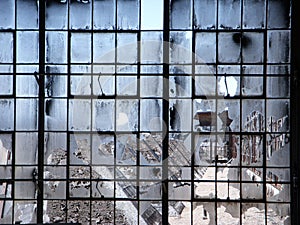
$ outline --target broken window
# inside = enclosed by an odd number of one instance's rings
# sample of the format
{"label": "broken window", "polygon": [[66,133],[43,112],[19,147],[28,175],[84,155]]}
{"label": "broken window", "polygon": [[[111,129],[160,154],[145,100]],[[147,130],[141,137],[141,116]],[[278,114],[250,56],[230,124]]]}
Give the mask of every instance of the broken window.
{"label": "broken window", "polygon": [[279,0],[183,0],[161,1],[135,0],[55,0],[41,1],[9,0],[0,3],[0,223],[12,224],[23,223],[140,224],[272,224],[291,224],[291,161],[290,157],[291,105],[291,7],[289,1]]}

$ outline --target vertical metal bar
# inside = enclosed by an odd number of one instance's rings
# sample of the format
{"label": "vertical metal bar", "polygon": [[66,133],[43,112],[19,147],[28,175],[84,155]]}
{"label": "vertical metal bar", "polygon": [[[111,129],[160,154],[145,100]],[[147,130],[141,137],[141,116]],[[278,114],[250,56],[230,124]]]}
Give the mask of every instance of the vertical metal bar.
{"label": "vertical metal bar", "polygon": [[[142,1],[139,1],[139,17],[138,28],[139,30],[137,36],[137,90],[138,112],[140,112],[141,108],[141,89],[140,84],[141,86],[141,75],[140,77],[141,71],[141,46],[142,48],[141,41],[141,19],[142,13],[141,15],[142,10],[141,9],[142,5]],[[140,224],[140,220],[139,217],[141,216],[140,212],[140,194],[139,196],[140,190],[140,167],[141,169],[140,160],[140,141],[141,133],[140,135],[141,129],[140,131],[141,125],[140,127],[141,121],[141,115],[142,114],[138,113],[138,132],[136,138],[137,144],[136,142],[137,147],[136,156],[136,183],[137,207],[138,217],[137,221],[138,225]]]}
{"label": "vertical metal bar", "polygon": [[[17,5],[16,0],[14,2],[14,19],[15,19],[14,23],[14,27],[15,29],[13,33],[13,88],[14,108],[14,119],[13,117],[14,124],[12,138],[12,159],[11,163],[12,169],[12,181],[11,196],[13,200],[13,205],[12,209],[15,210],[15,200],[14,202],[15,197],[15,193],[14,189],[15,183],[15,163],[16,143],[16,117],[17,119],[16,112],[16,90],[17,68],[16,64],[17,52],[17,39],[16,41],[17,35],[17,11],[16,9]],[[10,222],[14,223],[14,215],[12,217],[12,221]]]}
{"label": "vertical metal bar", "polygon": [[[220,35],[219,28],[219,0],[216,0],[216,6],[215,4],[216,10],[216,74],[215,78],[216,82],[215,93],[213,97],[216,101],[215,109],[217,113],[217,95],[218,91],[217,88],[219,73],[218,69],[219,63],[219,33]],[[218,220],[217,211],[217,205],[218,207],[217,200],[217,167],[216,152],[214,157],[215,161],[215,181],[214,179],[215,184],[215,188],[214,192],[215,196],[214,201],[214,209],[213,213],[215,214],[215,219],[214,223],[217,224]],[[217,136],[214,136],[215,139],[216,137],[216,144],[217,142]],[[214,131],[217,131],[217,127],[216,125],[216,130]],[[210,136],[212,136],[211,134],[210,132]],[[211,152],[210,155],[212,155]],[[216,119],[218,118],[213,118]],[[226,76],[226,74],[224,75]],[[226,79],[226,77],[224,78]],[[210,149],[212,149],[211,147]]]}
{"label": "vertical metal bar", "polygon": [[267,167],[266,154],[267,149],[266,146],[266,142],[267,134],[266,136],[267,128],[267,112],[266,114],[267,108],[267,102],[266,95],[267,97],[266,91],[267,71],[267,60],[268,54],[267,50],[268,42],[267,38],[268,36],[268,0],[266,0],[265,5],[265,27],[263,31],[264,35],[263,40],[264,44],[263,45],[263,85],[264,107],[264,116],[265,120],[264,123],[263,144],[263,173],[262,177],[263,185],[263,200],[265,204],[264,205],[264,217],[265,217],[264,221],[267,225],[267,214],[268,208],[266,202],[267,202],[267,198],[266,193],[267,193],[266,186],[266,165]]}
{"label": "vertical metal bar", "polygon": [[299,162],[300,158],[299,149],[300,142],[298,137],[300,130],[299,124],[300,122],[299,117],[300,109],[300,105],[296,102],[300,100],[300,96],[299,87],[300,89],[299,80],[299,70],[300,60],[299,49],[300,45],[299,43],[300,37],[299,30],[300,22],[298,17],[297,19],[297,14],[300,9],[300,5],[299,1],[295,0],[292,3],[291,38],[291,63],[292,61],[291,70],[291,107],[290,111],[291,119],[290,117],[291,129],[291,146],[290,150],[291,164],[291,170],[290,172],[292,184],[291,197],[291,224],[300,224],[300,216],[299,212],[300,208],[299,180],[300,169]]}
{"label": "vertical metal bar", "polygon": [[43,223],[43,175],[44,151],[44,98],[45,100],[44,86],[45,76],[44,78],[45,70],[45,1],[39,1],[39,106],[38,111],[39,109],[38,128],[38,184],[37,207],[37,223]]}
{"label": "vertical metal bar", "polygon": [[164,123],[162,128],[163,130],[163,141],[162,146],[163,144],[162,161],[162,175],[163,179],[162,184],[162,224],[168,224],[168,159],[169,137],[169,51],[170,21],[170,15],[169,0],[164,0],[164,15],[163,30],[164,28],[163,35],[163,114],[163,121]]}
{"label": "vertical metal bar", "polygon": [[115,15],[115,25],[114,30],[115,28],[114,39],[114,43],[115,47],[114,51],[115,55],[114,62],[114,86],[115,94],[114,92],[115,100],[114,98],[115,104],[114,111],[115,115],[114,124],[114,133],[113,137],[114,143],[114,161],[113,165],[114,165],[113,169],[114,173],[113,172],[114,184],[114,191],[113,195],[114,199],[113,198],[114,208],[114,213],[113,211],[114,219],[114,224],[116,224],[116,203],[117,205],[116,196],[117,185],[116,177],[117,179],[116,173],[117,169],[116,168],[117,160],[116,162],[117,156],[116,158],[117,154],[116,155],[117,150],[116,145],[117,147],[117,142],[116,137],[117,139],[116,130],[116,109],[117,89],[117,71],[118,67],[117,65],[118,59],[117,48],[118,44],[117,40],[118,36],[118,0],[114,0],[115,4],[115,9],[114,7]]}
{"label": "vertical metal bar", "polygon": [[69,207],[70,191],[69,187],[70,171],[70,151],[71,153],[70,146],[70,139],[71,141],[70,134],[70,128],[69,123],[70,113],[69,111],[70,107],[71,87],[71,36],[72,34],[70,30],[71,25],[70,24],[70,6],[71,2],[69,2],[67,6],[67,13],[68,11],[67,18],[67,30],[68,28],[67,35],[67,47],[68,45],[67,52],[67,122],[67,133],[66,142],[67,140],[66,147],[67,148],[66,177],[66,215],[65,215],[68,220],[69,212]]}

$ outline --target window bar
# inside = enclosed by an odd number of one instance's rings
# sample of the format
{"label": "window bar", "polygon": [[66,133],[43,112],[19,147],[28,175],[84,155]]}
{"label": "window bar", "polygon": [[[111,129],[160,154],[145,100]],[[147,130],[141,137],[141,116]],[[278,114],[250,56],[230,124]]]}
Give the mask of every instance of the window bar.
{"label": "window bar", "polygon": [[44,87],[45,77],[45,4],[44,0],[39,3],[39,79],[38,77],[39,85],[39,104],[38,108],[39,112],[38,125],[38,181],[37,200],[37,223],[43,223],[43,176],[44,170],[43,166],[44,162],[44,134],[45,128],[44,124],[45,120],[44,112],[45,107],[44,103],[45,99],[45,91]]}
{"label": "window bar", "polygon": [[297,13],[299,13],[300,5],[299,1],[292,1],[292,8],[291,41],[291,84],[290,88],[291,94],[291,117],[290,121],[291,125],[291,145],[290,150],[291,166],[290,177],[292,186],[291,189],[291,220],[292,224],[300,224],[300,214],[299,216],[300,204],[299,182],[300,168],[299,163],[300,159],[300,155],[299,151],[300,141],[298,137],[300,130],[299,124],[300,122],[299,118],[300,112],[300,108],[299,104],[300,94],[299,90],[300,86],[299,81],[299,73],[300,57],[299,50],[300,46],[299,42],[300,38],[299,31],[300,22],[298,17],[297,19]]}
{"label": "window bar", "polygon": [[162,105],[163,110],[162,114],[163,118],[162,136],[163,134],[162,147],[162,204],[162,224],[168,224],[168,204],[169,206],[168,197],[168,184],[169,186],[168,179],[168,164],[169,132],[169,50],[170,22],[170,14],[169,1],[164,1],[164,7],[163,38],[163,100]]}

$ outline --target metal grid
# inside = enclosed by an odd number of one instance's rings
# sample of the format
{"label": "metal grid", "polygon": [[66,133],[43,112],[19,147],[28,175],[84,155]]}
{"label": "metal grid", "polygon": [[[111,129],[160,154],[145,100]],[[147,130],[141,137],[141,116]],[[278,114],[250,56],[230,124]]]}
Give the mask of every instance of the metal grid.
{"label": "metal grid", "polygon": [[[153,13],[159,11],[157,20],[146,18],[147,1],[111,1],[71,2],[47,1],[45,5],[40,3],[15,0],[0,3],[12,13],[11,24],[8,17],[0,24],[3,47],[1,52],[1,121],[1,140],[5,149],[10,152],[6,162],[1,161],[2,187],[5,193],[0,196],[6,206],[12,204],[12,214],[2,219],[3,223],[17,223],[20,219],[33,223],[57,222],[104,223],[99,218],[105,217],[109,223],[151,224],[155,221],[164,224],[203,224],[207,222],[218,224],[220,220],[242,224],[254,222],[269,224],[289,216],[291,197],[289,130],[289,111],[291,67],[290,52],[290,1],[173,1],[155,5]],[[226,106],[233,123],[225,126],[219,113],[223,113]],[[26,206],[29,211],[38,208],[30,221],[20,211],[25,212]],[[204,125],[203,115],[196,110],[210,111],[208,124]],[[147,45],[150,39],[155,41],[150,45],[159,48],[157,53]],[[237,86],[233,94],[228,88],[235,86],[229,81],[235,81]],[[51,206],[56,214],[61,214],[60,218],[51,215]],[[11,81],[10,86],[2,86],[6,79]],[[150,163],[145,161],[151,154],[154,158]],[[224,211],[224,207],[230,211],[231,220]],[[272,154],[281,160],[272,161]],[[282,195],[270,192],[278,189]],[[232,176],[223,175],[227,169]],[[99,15],[100,11],[108,14],[104,16]],[[156,177],[152,177],[152,171],[156,171]],[[31,20],[25,17],[30,12]],[[233,143],[238,150],[233,152]],[[254,216],[258,211],[262,217]]]}

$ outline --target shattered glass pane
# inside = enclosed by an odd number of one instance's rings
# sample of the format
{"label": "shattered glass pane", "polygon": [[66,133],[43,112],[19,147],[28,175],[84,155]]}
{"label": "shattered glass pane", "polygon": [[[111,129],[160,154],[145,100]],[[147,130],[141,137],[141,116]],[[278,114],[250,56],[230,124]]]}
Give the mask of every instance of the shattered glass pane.
{"label": "shattered glass pane", "polygon": [[[101,223],[106,224],[113,224],[114,222],[115,216],[116,218],[116,222],[119,218],[119,220],[125,220],[120,222],[127,225],[126,220],[126,219],[122,213],[120,213],[120,209],[116,209],[114,205],[114,201],[108,201],[102,200],[104,201],[93,201],[92,204],[92,213],[91,211],[92,219],[92,225],[101,224]],[[114,213],[115,209],[116,211],[116,216]]]}
{"label": "shattered glass pane", "polygon": [[22,29],[26,28],[27,29],[33,29],[38,28],[38,14],[39,8],[38,1],[30,1],[22,0],[18,0],[16,1],[17,9],[17,13],[16,11],[17,19],[17,27]]}
{"label": "shattered glass pane", "polygon": [[[104,181],[98,180],[100,181],[92,182],[92,197],[99,198],[113,198],[114,196],[114,182],[110,181]],[[100,179],[103,177],[99,174],[103,171],[100,171],[102,170],[96,172],[101,172],[96,174],[100,176],[96,179]],[[107,179],[107,177],[104,178]],[[94,173],[96,173],[95,171]]]}
{"label": "shattered glass pane", "polygon": [[54,1],[46,1],[46,11],[45,24],[47,29],[65,29],[67,28],[68,20],[67,14],[68,12],[68,3],[62,4],[60,2]]}
{"label": "shattered glass pane", "polygon": [[[192,6],[192,1],[190,0],[173,0],[171,1],[170,2],[170,8],[171,12],[170,19],[171,24],[170,25],[171,29],[186,29],[191,28],[192,21],[191,20],[192,15],[191,4]],[[182,12],[184,11],[185,13],[183,14]]]}
{"label": "shattered glass pane", "polygon": [[92,4],[83,4],[79,1],[71,1],[70,8],[69,7],[70,15],[70,23],[71,29],[91,29],[91,18]]}
{"label": "shattered glass pane", "polygon": [[[240,101],[238,100],[219,100],[217,105],[218,109],[217,108],[218,116],[218,129],[219,131],[230,132],[239,132],[240,130]],[[225,140],[228,141],[232,141],[230,140]]]}
{"label": "shattered glass pane", "polygon": [[144,200],[148,199],[155,200],[160,200],[162,197],[161,188],[162,188],[160,183],[152,182],[141,182],[139,183],[140,187],[140,191],[139,195],[140,199]]}
{"label": "shattered glass pane", "polygon": [[161,165],[162,161],[162,138],[161,134],[157,134],[153,133],[152,134],[148,133],[143,133],[140,137],[140,150],[139,148],[140,154],[139,153],[140,160],[140,164],[143,165]]}
{"label": "shattered glass pane", "polygon": [[217,214],[216,212],[217,220],[217,224],[240,224],[240,203],[236,202],[232,202],[228,203],[226,202],[222,202],[217,204]]}
{"label": "shattered glass pane", "polygon": [[[14,208],[14,223],[22,223],[24,224],[37,223],[37,213],[36,215],[37,202],[33,201],[15,201]],[[31,183],[33,183],[32,181]]]}
{"label": "shattered glass pane", "polygon": [[267,200],[271,202],[288,202],[292,199],[290,197],[291,195],[290,191],[291,189],[291,188],[289,184],[280,183],[280,181],[274,179],[278,179],[277,175],[273,175],[273,182],[275,183],[269,183],[265,186],[267,186]]}
{"label": "shattered glass pane", "polygon": [[117,23],[118,25],[117,26],[118,30],[134,30],[138,29],[139,25],[139,1],[137,0],[120,0],[118,1],[117,2],[117,19],[118,17]]}
{"label": "shattered glass pane", "polygon": [[194,0],[194,11],[195,15],[194,16],[194,20],[195,28],[198,29],[215,29],[216,27],[216,14],[217,6],[216,8],[217,2],[217,0]]}
{"label": "shattered glass pane", "polygon": [[[252,29],[259,28],[264,28],[265,26],[265,0],[259,0],[255,1],[249,0],[244,0],[243,3],[243,28],[248,28]],[[252,13],[255,12],[255,15]]]}
{"label": "shattered glass pane", "polygon": [[13,29],[15,26],[15,1],[0,1],[0,29]]}
{"label": "shattered glass pane", "polygon": [[46,63],[66,63],[67,61],[67,33],[65,32],[60,32],[54,31],[56,32],[48,32],[50,31],[46,32]]}
{"label": "shattered glass pane", "polygon": [[1,134],[0,137],[0,153],[2,156],[0,160],[0,165],[11,165],[12,161],[12,136],[9,134]]}
{"label": "shattered glass pane", "polygon": [[[125,180],[136,179],[136,173],[137,171],[135,166],[117,166],[119,167],[115,167],[116,175],[116,179],[124,180],[125,182]],[[118,163],[123,163],[120,161],[118,161]],[[110,169],[112,169],[111,167]]]}
{"label": "shattered glass pane", "polygon": [[70,178],[71,180],[69,183],[69,192],[70,197],[88,197],[90,196],[91,182],[89,181],[90,177],[90,171],[89,167],[79,166],[81,167],[75,167],[71,166],[69,169]]}
{"label": "shattered glass pane", "polygon": [[[38,57],[39,59],[38,53],[39,49],[38,38],[38,32],[24,31],[18,31],[17,34],[17,63],[38,63]],[[27,53],[31,52],[30,53],[30,54]]]}
{"label": "shattered glass pane", "polygon": [[169,151],[168,149],[169,158],[168,156],[169,166],[170,166],[168,170],[169,176],[171,176],[171,179],[191,179],[190,173],[191,169],[186,166],[191,166],[191,160],[192,152],[190,151],[191,147],[191,136],[187,133],[173,133],[169,135]]}
{"label": "shattered glass pane", "polygon": [[[116,140],[116,163],[122,165],[135,165],[137,160],[137,141],[136,135],[132,134],[125,134],[121,135],[117,135]],[[127,177],[118,170],[116,172],[116,176],[123,179],[127,179],[125,178]]]}
{"label": "shattered glass pane", "polygon": [[67,156],[66,145],[67,140],[66,139],[66,134],[50,132],[49,133],[45,133],[45,145],[44,160],[44,164],[49,165],[65,165],[67,161]]}
{"label": "shattered glass pane", "polygon": [[268,224],[276,223],[279,224],[288,224],[286,225],[292,224],[290,213],[291,208],[290,204],[269,204],[271,203],[267,204],[267,218]]}
{"label": "shattered glass pane", "polygon": [[16,136],[15,164],[21,164],[32,165],[37,164],[38,150],[38,137],[37,133],[17,133]]}
{"label": "shattered glass pane", "polygon": [[242,125],[241,129],[245,131],[252,132],[260,132],[265,131],[265,117],[264,119],[265,111],[264,102],[265,101],[256,99],[254,100],[243,100],[242,103],[242,112],[243,110],[242,117]]}
{"label": "shattered glass pane", "polygon": [[[289,168],[271,167],[267,167],[266,170],[266,181],[269,182],[277,183],[282,182],[290,182],[291,178],[290,176],[290,172]],[[285,186],[284,184],[281,185]]]}
{"label": "shattered glass pane", "polygon": [[74,63],[90,63],[91,61],[91,42],[90,44],[91,38],[91,34],[85,33],[72,33],[71,38],[71,62]]}
{"label": "shattered glass pane", "polygon": [[135,201],[116,201],[116,203],[115,207],[117,210],[115,222],[117,224],[138,224],[138,211],[136,210],[137,204],[137,202]]}
{"label": "shattered glass pane", "polygon": [[66,210],[67,204],[66,206],[66,201],[60,200],[47,200],[43,202],[44,206],[44,216],[43,214],[44,222],[47,223],[66,223]]}
{"label": "shattered glass pane", "polygon": [[[114,154],[115,150],[114,143],[114,137],[111,135],[93,135],[92,150],[92,164],[95,165],[114,165]],[[94,169],[97,171],[103,170],[100,174],[105,174],[110,176],[107,177],[111,177],[110,173],[113,173],[113,169],[112,171],[107,168],[109,167],[99,167]]]}
{"label": "shattered glass pane", "polygon": [[70,151],[69,155],[70,159],[70,164],[82,165],[86,165],[90,163],[90,152],[91,146],[90,139],[90,135],[78,133],[73,134],[75,135],[70,135]]}
{"label": "shattered glass pane", "polygon": [[0,121],[1,121],[0,125],[0,129],[1,131],[12,130],[14,129],[14,103],[13,99],[0,99]]}
{"label": "shattered glass pane", "polygon": [[216,220],[215,215],[216,215],[216,211],[214,203],[210,202],[204,202],[200,201],[202,202],[194,202],[193,205],[193,224],[210,224],[208,223],[214,224]]}
{"label": "shattered glass pane", "polygon": [[37,130],[38,128],[38,100],[36,99],[17,99],[16,102],[16,129],[19,130]]}
{"label": "shattered glass pane", "polygon": [[[227,96],[225,97],[232,96],[231,97],[240,95],[240,77],[234,76],[219,76],[218,78],[218,82],[217,86],[218,90],[218,95],[220,95]],[[207,89],[208,89],[208,87],[204,87]],[[212,80],[211,82],[213,82]]]}
{"label": "shattered glass pane", "polygon": [[115,101],[113,100],[94,100],[93,103],[93,130],[100,131],[113,131],[115,127],[114,120],[115,122],[115,115],[114,111],[115,105]]}
{"label": "shattered glass pane", "polygon": [[0,52],[0,62],[3,63],[12,63],[13,61],[13,48],[14,50],[13,41],[13,34],[10,32],[1,32],[0,41],[0,47],[1,45]]}
{"label": "shattered glass pane", "polygon": [[198,32],[200,33],[196,33],[196,38],[195,42],[196,46],[196,50],[195,54],[197,55],[196,58],[196,62],[199,63],[212,63],[216,62],[216,44],[215,46],[216,40],[216,34],[214,33],[202,33]]}
{"label": "shattered glass pane", "polygon": [[215,100],[210,99],[212,100],[195,99],[193,103],[193,124],[194,131],[210,132],[216,130],[216,120],[217,118],[215,113],[216,111],[216,104]]}
{"label": "shattered glass pane", "polygon": [[5,201],[4,204],[3,214],[1,218],[0,219],[0,223],[3,224],[12,224],[13,206],[13,201]]}
{"label": "shattered glass pane", "polygon": [[218,20],[219,28],[226,29],[237,29],[241,27],[241,23],[240,20],[241,16],[241,12],[240,8],[241,0],[224,0],[217,2],[220,4],[218,5],[219,15]]}
{"label": "shattered glass pane", "polygon": [[67,201],[67,208],[66,206],[67,214],[67,222],[69,223],[73,223],[88,224],[90,220],[90,201],[82,201],[75,200],[71,201]]}
{"label": "shattered glass pane", "polygon": [[142,0],[141,3],[141,29],[144,30],[159,30],[163,29],[163,1],[157,0],[148,1],[146,0]]}
{"label": "shattered glass pane", "polygon": [[93,62],[96,63],[114,63],[115,61],[115,34],[111,33],[95,33],[93,36]]}
{"label": "shattered glass pane", "polygon": [[110,30],[115,28],[115,1],[107,0],[94,0],[94,9],[93,13],[94,29],[98,29],[105,30],[109,29]]}
{"label": "shattered glass pane", "polygon": [[268,63],[286,63],[290,62],[290,31],[268,31],[268,59]]}
{"label": "shattered glass pane", "polygon": [[[197,199],[207,199],[207,198],[211,199],[215,198],[215,182],[209,181],[210,182],[205,181],[201,182],[196,182],[194,183],[195,187],[195,191],[194,191],[196,200]],[[214,168],[210,167],[208,167],[207,170],[205,177],[203,177],[203,180],[215,180],[214,173]]]}
{"label": "shattered glass pane", "polygon": [[[262,166],[263,162],[263,148],[264,148],[263,144],[264,138],[260,135],[244,135],[240,138],[242,138],[241,143],[241,155],[242,159],[241,160],[243,165],[246,166],[252,165],[255,166]],[[260,176],[262,172],[260,172],[258,176]]]}

